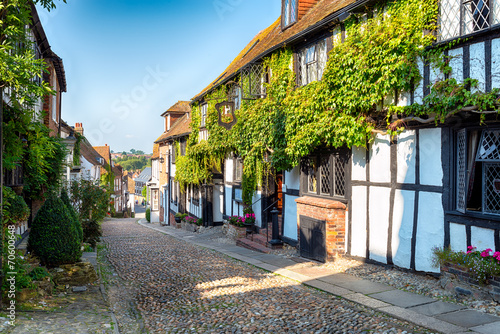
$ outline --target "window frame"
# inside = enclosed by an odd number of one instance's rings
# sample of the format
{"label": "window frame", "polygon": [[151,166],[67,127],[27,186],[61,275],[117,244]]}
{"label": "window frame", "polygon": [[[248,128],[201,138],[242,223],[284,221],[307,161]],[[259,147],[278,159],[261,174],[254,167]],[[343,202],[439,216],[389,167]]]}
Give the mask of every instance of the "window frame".
{"label": "window frame", "polygon": [[[487,189],[485,187],[486,168],[492,164],[500,164],[500,159],[477,161],[478,151],[482,142],[483,134],[485,131],[494,132],[500,132],[500,127],[485,128],[484,126],[472,126],[463,128],[457,128],[452,131],[453,145],[452,149],[453,155],[451,173],[453,176],[450,181],[453,190],[452,195],[452,200],[451,213],[460,215],[499,221],[500,219],[500,208],[497,213],[485,211],[485,206]],[[476,130],[478,133],[477,143],[478,147],[475,151],[472,147],[475,156],[472,160],[473,163],[481,163],[480,167],[473,166],[473,170],[480,170],[481,179],[474,181],[471,187],[470,180],[471,175],[470,172],[471,166],[469,166],[469,154],[471,150],[469,135]],[[469,200],[469,193],[474,190],[481,193],[480,206],[480,210],[472,210],[468,208]],[[460,152],[460,135],[465,142],[464,150]],[[460,162],[465,164],[460,171]],[[476,189],[477,185],[476,182],[479,182],[480,190]],[[477,171],[474,178],[478,175]],[[462,185],[458,184],[463,181]]]}
{"label": "window frame", "polygon": [[[486,31],[493,27],[500,27],[500,0],[460,0],[458,4],[454,3],[453,0],[441,0],[439,5],[437,38],[437,42],[441,42],[448,41]],[[479,3],[482,3],[488,9],[486,15],[482,15],[485,7],[478,9]],[[495,18],[495,8],[499,16]],[[443,23],[447,24],[446,29],[443,29]],[[482,19],[485,22],[479,23]],[[467,6],[471,6],[470,10]]]}
{"label": "window frame", "polygon": [[[323,198],[340,201],[346,203],[348,200],[350,192],[350,170],[351,156],[350,151],[346,148],[339,149],[325,149],[319,150],[303,158],[300,165],[301,172],[300,181],[300,196],[309,196]],[[322,181],[322,174],[321,170],[322,162],[325,158],[328,159],[330,169],[328,178],[329,193],[323,192]],[[310,177],[310,171],[309,164],[305,161],[311,159],[315,160],[317,166],[315,170],[316,176],[316,184],[315,191],[310,191],[309,185]],[[337,180],[337,174],[340,168],[343,173],[343,180]],[[339,185],[339,181],[343,181],[343,184]]]}
{"label": "window frame", "polygon": [[241,158],[236,157],[232,160],[234,161],[233,170],[233,182],[236,183],[241,183],[243,178],[243,162]]}
{"label": "window frame", "polygon": [[[282,30],[284,30],[292,26],[298,21],[299,5],[299,0],[282,0],[281,24]],[[293,7],[293,3],[295,3],[295,8],[294,12],[292,11]],[[287,22],[287,17],[289,18],[289,22]]]}
{"label": "window frame", "polygon": [[[333,46],[333,35],[327,34],[322,34],[310,42],[306,44],[302,44],[297,47],[294,53],[294,58],[296,78],[296,86],[299,87],[305,86],[313,82],[322,80],[323,76],[328,60],[328,55],[331,50]],[[315,48],[314,56],[315,60],[308,62],[302,61],[303,53],[307,58],[307,49]],[[308,77],[308,66],[313,66],[311,65],[316,65],[316,79],[311,81]],[[324,43],[324,53],[325,51],[324,59],[324,63],[321,62],[319,53],[320,49],[320,43]],[[302,74],[304,65],[305,67],[306,80],[305,81]],[[321,76],[318,75],[320,69],[320,65],[322,65],[321,72]]]}
{"label": "window frame", "polygon": [[200,128],[204,128],[206,127],[206,123],[208,112],[208,103],[205,103],[200,106],[201,119],[200,124]]}

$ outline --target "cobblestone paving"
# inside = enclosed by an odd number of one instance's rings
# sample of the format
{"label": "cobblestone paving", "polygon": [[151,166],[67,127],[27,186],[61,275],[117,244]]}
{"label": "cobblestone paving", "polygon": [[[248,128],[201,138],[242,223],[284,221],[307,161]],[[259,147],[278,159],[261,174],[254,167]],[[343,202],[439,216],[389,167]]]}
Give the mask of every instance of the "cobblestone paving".
{"label": "cobblestone paving", "polygon": [[130,288],[147,330],[151,333],[361,333],[367,332],[384,333],[425,333],[425,329],[315,290],[304,287],[298,283],[232,259],[217,252],[205,249],[143,227],[129,220],[116,220],[103,223],[104,236],[103,240],[107,244],[109,261],[115,266],[117,272]]}
{"label": "cobblestone paving", "polygon": [[84,293],[70,293],[62,297],[46,298],[39,307],[45,310],[34,309],[28,312],[18,311],[16,316],[15,327],[5,325],[5,319],[2,319],[2,325],[0,325],[0,332],[11,334],[42,334],[93,333],[110,334],[115,333],[115,329],[116,323],[113,323],[112,315],[97,286],[92,286],[88,285],[89,290]]}

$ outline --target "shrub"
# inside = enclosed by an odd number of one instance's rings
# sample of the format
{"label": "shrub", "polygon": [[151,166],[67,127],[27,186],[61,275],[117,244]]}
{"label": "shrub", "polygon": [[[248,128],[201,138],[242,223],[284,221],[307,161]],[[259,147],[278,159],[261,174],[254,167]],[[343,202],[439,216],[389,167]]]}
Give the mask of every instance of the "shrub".
{"label": "shrub", "polygon": [[74,263],[78,261],[82,254],[74,221],[66,206],[61,199],[51,196],[44,204],[39,211],[32,225],[28,241],[28,249],[35,254],[40,260],[42,264],[49,266],[57,266],[61,264]]}
{"label": "shrub", "polygon": [[490,249],[479,251],[475,246],[469,246],[467,252],[455,252],[448,248],[441,249],[436,247],[433,251],[434,255],[433,262],[436,267],[449,263],[461,266],[467,269],[469,274],[474,278],[475,278],[482,284],[486,283],[489,278],[500,275],[500,252],[494,252]]}
{"label": "shrub", "polygon": [[151,212],[150,208],[147,208],[146,211],[146,218],[148,222],[151,222]]}
{"label": "shrub", "polygon": [[186,216],[184,219],[186,223],[192,224],[196,224],[197,220],[196,218],[190,216]]}
{"label": "shrub", "polygon": [[203,225],[203,221],[200,217],[196,222],[196,225],[201,226]]}
{"label": "shrub", "polygon": [[33,281],[39,281],[46,277],[50,277],[51,276],[50,274],[45,267],[35,267],[29,274]]}
{"label": "shrub", "polygon": [[229,217],[228,220],[229,224],[239,227],[243,227],[244,219],[242,217],[233,215],[234,216]]}
{"label": "shrub", "polygon": [[4,187],[4,214],[3,219],[5,223],[11,224],[15,224],[24,221],[28,218],[30,214],[30,210],[22,196],[16,195],[14,191],[8,187]]}
{"label": "shrub", "polygon": [[61,199],[66,206],[73,220],[80,244],[83,242],[83,230],[81,222],[79,216],[71,203],[68,195],[65,189],[61,189]]}
{"label": "shrub", "polygon": [[95,248],[100,239],[101,235],[102,237],[102,232],[101,228],[100,223],[94,220],[87,220],[82,222],[83,232],[84,237],[83,242],[86,243],[90,244],[92,248]]}

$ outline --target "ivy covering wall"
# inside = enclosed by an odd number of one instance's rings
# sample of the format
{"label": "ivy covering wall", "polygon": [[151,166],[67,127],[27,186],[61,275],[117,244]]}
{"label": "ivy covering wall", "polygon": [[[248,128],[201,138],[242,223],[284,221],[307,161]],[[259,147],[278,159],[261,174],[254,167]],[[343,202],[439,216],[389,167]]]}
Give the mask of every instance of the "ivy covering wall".
{"label": "ivy covering wall", "polygon": [[436,30],[438,4],[437,0],[401,0],[367,10],[367,15],[352,15],[345,23],[346,37],[343,42],[335,37],[322,80],[297,88],[293,67],[293,51],[289,48],[284,48],[264,59],[264,66],[270,71],[270,81],[266,84],[267,98],[253,100],[244,100],[240,109],[236,112],[238,123],[229,132],[217,124],[218,118],[215,104],[222,101],[226,95],[226,86],[221,86],[203,97],[208,104],[206,126],[209,132],[209,140],[198,142],[198,130],[201,118],[199,101],[193,106],[192,125],[193,131],[188,141],[186,156],[178,157],[176,178],[181,184],[198,183],[209,180],[213,171],[219,169],[223,159],[232,152],[244,159],[244,171],[243,184],[244,200],[248,205],[265,172],[289,170],[298,165],[301,159],[321,147],[366,147],[377,130],[394,135],[403,129],[408,123],[415,120],[438,123],[467,106],[473,106],[478,112],[498,110],[498,89],[485,93],[473,89],[478,82],[468,79],[460,85],[452,78],[435,83],[421,105],[398,106],[399,97],[412,91],[422,78],[417,62],[425,60],[442,73],[450,73],[449,60],[443,56],[444,49],[451,46],[432,47],[436,37],[431,32]]}

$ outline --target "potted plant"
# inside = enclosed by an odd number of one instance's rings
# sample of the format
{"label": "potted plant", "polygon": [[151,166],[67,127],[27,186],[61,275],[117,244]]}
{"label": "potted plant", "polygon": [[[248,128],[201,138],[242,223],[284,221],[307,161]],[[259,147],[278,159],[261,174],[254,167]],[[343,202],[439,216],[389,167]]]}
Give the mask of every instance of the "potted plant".
{"label": "potted plant", "polygon": [[183,214],[179,212],[175,214],[174,218],[176,223],[176,227],[179,228],[181,228],[181,222],[183,218]]}
{"label": "potted plant", "polygon": [[253,227],[255,223],[255,214],[253,213],[246,213],[243,219],[243,226],[245,226],[247,231],[247,233],[253,233]]}

